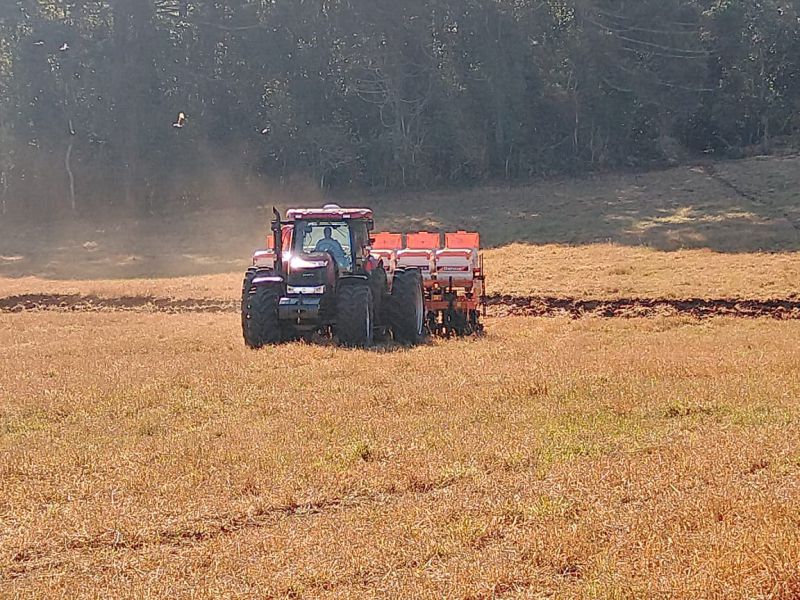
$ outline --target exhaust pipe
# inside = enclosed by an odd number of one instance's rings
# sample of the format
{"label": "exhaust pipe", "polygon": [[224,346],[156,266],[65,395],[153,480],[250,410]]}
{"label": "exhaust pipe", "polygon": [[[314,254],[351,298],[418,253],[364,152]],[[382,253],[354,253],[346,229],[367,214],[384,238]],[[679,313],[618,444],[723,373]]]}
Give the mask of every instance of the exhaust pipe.
{"label": "exhaust pipe", "polygon": [[275,269],[277,274],[283,274],[282,241],[282,226],[281,215],[277,208],[273,206],[273,220],[271,224],[271,228],[273,233],[273,245],[276,256],[275,263]]}

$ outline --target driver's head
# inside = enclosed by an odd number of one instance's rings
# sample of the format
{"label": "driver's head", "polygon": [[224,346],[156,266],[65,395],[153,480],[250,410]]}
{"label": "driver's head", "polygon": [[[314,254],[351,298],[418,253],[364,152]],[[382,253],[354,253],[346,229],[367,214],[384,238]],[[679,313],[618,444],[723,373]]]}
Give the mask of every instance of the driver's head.
{"label": "driver's head", "polygon": [[331,239],[332,235],[332,228],[328,226],[326,226],[323,231],[324,237],[326,239]]}

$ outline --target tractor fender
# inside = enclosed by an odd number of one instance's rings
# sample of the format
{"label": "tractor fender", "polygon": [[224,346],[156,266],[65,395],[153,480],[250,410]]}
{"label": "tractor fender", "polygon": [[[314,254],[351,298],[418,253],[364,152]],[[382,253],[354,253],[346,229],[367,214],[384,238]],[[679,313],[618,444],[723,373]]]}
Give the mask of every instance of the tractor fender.
{"label": "tractor fender", "polygon": [[254,287],[281,285],[284,281],[284,277],[275,275],[271,272],[264,273],[257,272],[250,283]]}
{"label": "tractor fender", "polygon": [[338,285],[346,285],[361,284],[369,282],[369,276],[360,274],[348,274],[340,277],[337,281]]}

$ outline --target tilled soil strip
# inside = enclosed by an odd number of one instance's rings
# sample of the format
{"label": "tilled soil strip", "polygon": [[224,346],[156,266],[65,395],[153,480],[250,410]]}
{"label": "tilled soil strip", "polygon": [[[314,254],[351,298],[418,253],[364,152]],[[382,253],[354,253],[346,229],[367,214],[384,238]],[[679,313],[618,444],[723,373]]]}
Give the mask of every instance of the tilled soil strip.
{"label": "tilled soil strip", "polygon": [[101,312],[116,312],[123,311],[173,313],[215,313],[230,312],[239,309],[236,302],[218,299],[175,299],[144,296],[105,297],[75,294],[63,295],[27,294],[0,298],[0,312],[15,313],[34,311]]}
{"label": "tilled soil strip", "polygon": [[699,298],[681,299],[653,298],[593,299],[581,299],[541,296],[520,297],[495,295],[488,299],[488,312],[497,316],[509,315],[539,317],[568,316],[575,319],[590,316],[609,318],[641,318],[679,315],[700,318],[721,317],[752,318],[767,317],[782,320],[800,320],[800,300],[794,299],[751,300],[745,299],[703,299]]}
{"label": "tilled soil strip", "polygon": [[[513,316],[546,317],[567,316],[574,319],[592,316],[606,318],[643,318],[680,315],[701,318],[719,317],[754,318],[766,317],[781,320],[800,320],[800,300],[795,297],[787,299],[754,300],[730,298],[726,299],[678,299],[656,298],[587,299],[544,296],[491,295],[487,300],[487,311],[490,316]],[[175,299],[146,296],[107,297],[80,294],[62,295],[28,294],[0,298],[0,313],[17,313],[35,311],[96,312],[195,313],[225,313],[239,311],[238,301],[218,299]]]}

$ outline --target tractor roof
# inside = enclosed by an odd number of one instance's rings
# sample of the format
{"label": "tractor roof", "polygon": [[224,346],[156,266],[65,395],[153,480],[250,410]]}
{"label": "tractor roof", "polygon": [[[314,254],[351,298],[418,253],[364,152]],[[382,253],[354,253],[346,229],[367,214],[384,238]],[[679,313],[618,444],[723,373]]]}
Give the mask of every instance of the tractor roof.
{"label": "tractor roof", "polygon": [[287,213],[287,220],[310,219],[373,219],[373,213],[371,209],[363,208],[344,208],[334,204],[328,204],[321,208],[306,208],[290,209]]}

